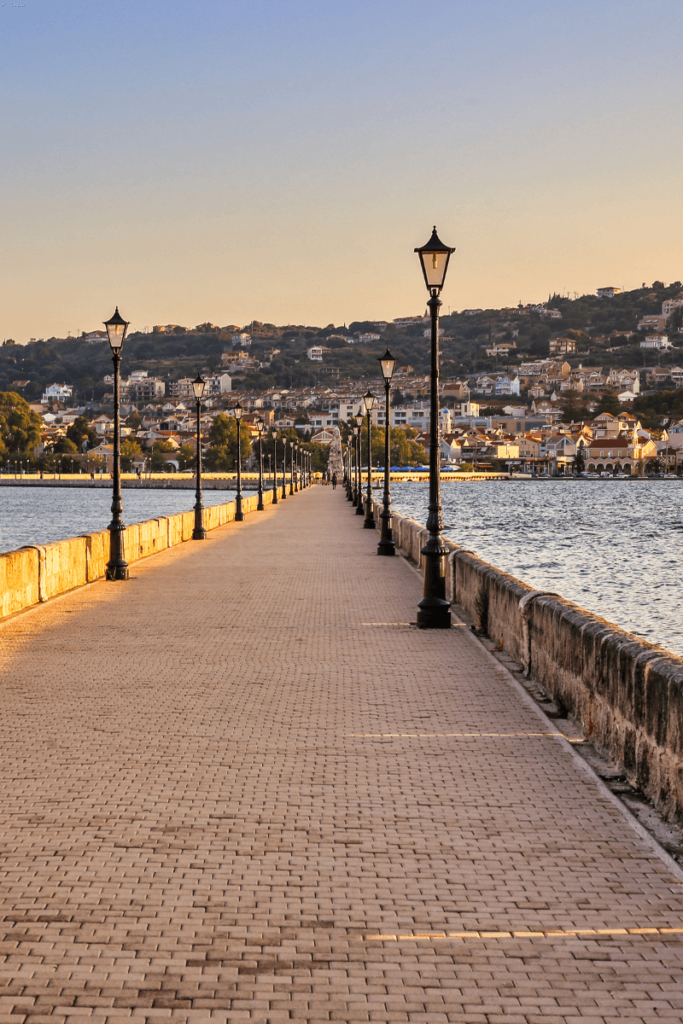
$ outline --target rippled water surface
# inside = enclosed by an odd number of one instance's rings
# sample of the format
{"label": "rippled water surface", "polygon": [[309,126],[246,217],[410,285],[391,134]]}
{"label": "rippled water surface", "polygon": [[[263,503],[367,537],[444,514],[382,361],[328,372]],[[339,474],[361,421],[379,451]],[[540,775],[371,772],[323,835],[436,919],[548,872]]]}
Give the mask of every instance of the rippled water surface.
{"label": "rippled water surface", "polygon": [[[42,544],[106,528],[111,520],[111,491],[107,489],[4,486],[0,490],[0,551],[9,551],[30,544]],[[194,490],[123,489],[124,521],[127,525],[160,516],[191,510],[195,502]],[[203,501],[206,506],[232,501],[235,492],[228,490],[204,492]]]}
{"label": "rippled water surface", "polygon": [[[445,536],[494,565],[538,589],[551,590],[634,633],[677,654],[683,655],[683,623],[681,613],[681,566],[683,558],[683,483],[676,481],[541,481],[442,482]],[[427,483],[392,483],[392,498],[395,511],[424,523],[427,515],[428,487]]]}

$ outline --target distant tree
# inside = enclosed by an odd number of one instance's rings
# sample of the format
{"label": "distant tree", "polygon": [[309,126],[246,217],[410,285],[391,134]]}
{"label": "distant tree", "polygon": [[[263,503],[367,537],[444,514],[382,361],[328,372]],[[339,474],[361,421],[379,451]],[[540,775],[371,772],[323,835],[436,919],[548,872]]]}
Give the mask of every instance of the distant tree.
{"label": "distant tree", "polygon": [[567,423],[580,421],[586,417],[586,408],[578,402],[575,396],[570,394],[561,399],[563,412],[563,422]]}
{"label": "distant tree", "polygon": [[616,416],[620,412],[622,408],[616,394],[609,392],[605,392],[601,397],[596,410],[595,415],[597,415],[604,412]]}
{"label": "distant tree", "polygon": [[142,422],[143,417],[138,411],[134,411],[126,417],[125,424],[135,430],[139,428]]}
{"label": "distant tree", "polygon": [[143,453],[138,442],[133,438],[128,437],[121,442],[120,454],[121,458],[121,470],[128,473],[132,467],[132,459],[134,455]]}
{"label": "distant tree", "polygon": [[66,436],[59,437],[53,446],[52,451],[57,454],[76,454],[79,450],[76,444]]}
{"label": "distant tree", "polygon": [[[397,465],[413,466],[423,464],[427,456],[424,447],[414,440],[417,431],[410,431],[399,427],[395,427],[390,430],[390,465]],[[371,432],[372,446],[372,461],[374,467],[384,466],[385,442],[385,431],[383,427],[373,427]],[[364,465],[367,461],[367,427],[363,426],[361,438],[361,460]]]}
{"label": "distant tree", "polygon": [[237,438],[234,428],[235,421],[233,417],[229,417],[224,413],[220,413],[213,420],[209,433],[209,438],[211,445],[218,447],[225,445],[229,438],[232,430],[233,437]]}
{"label": "distant tree", "polygon": [[194,467],[196,459],[195,447],[191,444],[185,442],[180,448],[177,453],[179,461],[180,468],[185,469]]}
{"label": "distant tree", "polygon": [[[237,422],[234,417],[229,417],[224,414],[220,414],[214,418],[209,434],[210,446],[206,451],[204,460],[207,470],[221,472],[231,472],[236,467],[237,440]],[[249,429],[245,423],[241,420],[240,427],[241,451],[243,460],[251,454],[251,445]]]}
{"label": "distant tree", "polygon": [[165,441],[157,441],[153,443],[151,454],[151,468],[153,472],[162,472],[166,467],[167,463],[163,456],[177,451],[169,439]]}
{"label": "distant tree", "polygon": [[585,469],[585,458],[583,452],[583,447],[579,446],[572,462],[572,468],[575,473],[582,473]]}
{"label": "distant tree", "polygon": [[32,410],[24,398],[15,392],[0,392],[0,459],[6,460],[8,456],[33,456],[35,447],[40,442],[42,422],[39,415]]}
{"label": "distant tree", "polygon": [[83,451],[83,441],[87,439],[88,447],[94,447],[98,444],[97,432],[85,416],[78,416],[74,422],[67,427],[66,435],[75,445],[78,451]]}

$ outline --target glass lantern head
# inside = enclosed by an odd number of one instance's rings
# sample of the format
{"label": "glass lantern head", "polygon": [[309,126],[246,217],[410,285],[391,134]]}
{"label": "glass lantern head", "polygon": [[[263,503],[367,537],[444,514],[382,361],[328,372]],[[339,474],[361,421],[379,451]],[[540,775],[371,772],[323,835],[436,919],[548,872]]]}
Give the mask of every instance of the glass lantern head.
{"label": "glass lantern head", "polygon": [[114,354],[120,353],[123,345],[129,324],[120,316],[118,307],[117,305],[114,315],[107,321],[103,323],[106,328],[111,349]]}
{"label": "glass lantern head", "polygon": [[194,394],[196,400],[200,402],[203,396],[206,384],[206,382],[199,373],[197,378],[192,381],[192,387]]}
{"label": "glass lantern head", "polygon": [[444,284],[450,256],[456,249],[445,245],[439,240],[435,226],[431,238],[425,245],[414,250],[419,256],[426,285],[430,293],[437,294],[442,290]]}

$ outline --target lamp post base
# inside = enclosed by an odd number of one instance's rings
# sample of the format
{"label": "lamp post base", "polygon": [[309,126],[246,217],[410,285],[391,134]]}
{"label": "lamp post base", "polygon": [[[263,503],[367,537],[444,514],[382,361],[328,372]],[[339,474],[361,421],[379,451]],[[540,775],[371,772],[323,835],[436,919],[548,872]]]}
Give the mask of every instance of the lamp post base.
{"label": "lamp post base", "polygon": [[395,556],[395,544],[393,539],[382,538],[378,543],[377,554],[384,556]]}
{"label": "lamp post base", "polygon": [[363,501],[359,498],[357,503],[356,508],[355,514],[359,516],[364,515]]}
{"label": "lamp post base", "polygon": [[122,562],[110,563],[107,564],[105,572],[105,579],[108,581],[129,580],[129,567],[127,562]]}
{"label": "lamp post base", "polygon": [[206,531],[204,527],[203,514],[203,506],[201,502],[201,497],[198,497],[197,503],[195,504],[194,511],[194,525],[192,537],[193,540],[201,540],[206,539]]}
{"label": "lamp post base", "polygon": [[242,495],[238,494],[236,498],[236,502],[235,521],[244,521],[244,515],[242,507]]}
{"label": "lamp post base", "polygon": [[[110,557],[105,569],[105,579],[109,581],[129,580],[129,566],[124,556],[124,548],[123,535],[125,528],[115,512],[115,520],[109,525]],[[118,514],[120,518],[120,509]]]}
{"label": "lamp post base", "polygon": [[451,619],[450,604],[446,599],[431,598],[424,598],[418,603],[417,622],[418,628],[427,629],[451,629]]}
{"label": "lamp post base", "polygon": [[425,629],[449,629],[451,625],[450,602],[446,599],[445,586],[444,558],[449,554],[446,549],[441,546],[438,536],[432,535],[425,546],[421,549],[421,553],[424,557],[424,596],[418,604],[417,621],[417,627]]}
{"label": "lamp post base", "polygon": [[391,524],[392,518],[386,493],[385,495],[383,510],[380,516],[381,524],[381,535],[377,551],[377,555],[390,556],[395,555],[395,546]]}

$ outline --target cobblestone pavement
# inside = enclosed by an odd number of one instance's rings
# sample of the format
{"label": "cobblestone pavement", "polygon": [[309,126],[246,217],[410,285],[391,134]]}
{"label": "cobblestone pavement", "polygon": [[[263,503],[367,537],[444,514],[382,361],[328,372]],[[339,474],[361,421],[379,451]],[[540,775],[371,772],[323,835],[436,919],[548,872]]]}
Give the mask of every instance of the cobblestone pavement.
{"label": "cobblestone pavement", "polygon": [[16,617],[0,626],[3,730],[0,806],[2,812],[0,1022],[154,1020],[409,1022],[487,1024],[549,1024],[683,1020],[683,886],[505,674],[466,629],[426,633],[411,627],[421,582],[407,562],[375,557],[376,532],[364,531],[339,490],[318,487],[267,511],[133,566],[130,583],[99,583]]}

